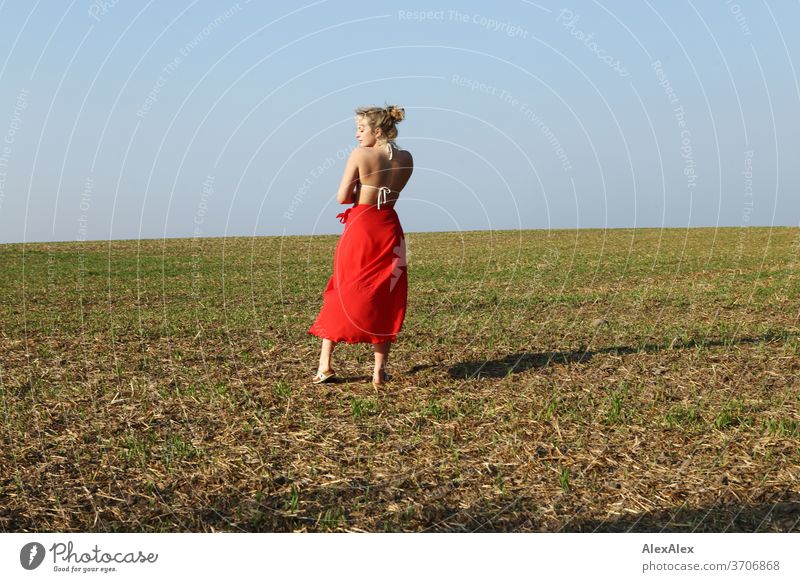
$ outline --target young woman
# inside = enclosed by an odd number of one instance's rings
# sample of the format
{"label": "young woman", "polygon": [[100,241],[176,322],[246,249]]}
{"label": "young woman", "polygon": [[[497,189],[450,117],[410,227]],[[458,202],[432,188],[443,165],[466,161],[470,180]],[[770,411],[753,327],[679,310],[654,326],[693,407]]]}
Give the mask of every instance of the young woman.
{"label": "young woman", "polygon": [[374,352],[373,387],[381,386],[392,377],[385,371],[390,345],[402,328],[407,304],[407,271],[404,233],[394,206],[413,171],[413,159],[410,153],[397,147],[394,141],[397,135],[396,124],[404,119],[404,109],[397,106],[356,108],[356,138],[361,147],[354,149],[347,162],[337,195],[338,203],[354,205],[336,217],[346,225],[335,249],[333,273],[323,293],[323,306],[315,322],[307,332],[322,338],[319,367],[313,383],[325,382],[335,377],[331,364],[332,353],[336,342],[372,343]]}

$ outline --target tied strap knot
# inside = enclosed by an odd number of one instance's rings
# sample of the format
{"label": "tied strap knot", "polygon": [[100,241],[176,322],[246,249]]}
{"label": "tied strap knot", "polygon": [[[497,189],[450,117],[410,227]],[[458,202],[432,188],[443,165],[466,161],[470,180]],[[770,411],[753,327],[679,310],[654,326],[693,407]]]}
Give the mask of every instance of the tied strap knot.
{"label": "tied strap knot", "polygon": [[391,192],[390,188],[383,186],[378,189],[377,208],[380,209],[382,203],[386,205],[389,193]]}
{"label": "tied strap knot", "polygon": [[346,223],[348,217],[352,209],[352,207],[348,208],[343,212],[338,214],[337,214],[336,218],[338,218],[342,224]]}

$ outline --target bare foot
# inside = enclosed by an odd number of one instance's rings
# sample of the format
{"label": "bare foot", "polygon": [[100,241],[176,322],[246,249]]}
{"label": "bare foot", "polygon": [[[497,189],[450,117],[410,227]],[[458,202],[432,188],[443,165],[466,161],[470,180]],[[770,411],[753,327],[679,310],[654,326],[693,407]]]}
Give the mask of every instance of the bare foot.
{"label": "bare foot", "polygon": [[382,386],[389,380],[393,377],[383,370],[379,370],[374,372],[372,382],[374,387]]}

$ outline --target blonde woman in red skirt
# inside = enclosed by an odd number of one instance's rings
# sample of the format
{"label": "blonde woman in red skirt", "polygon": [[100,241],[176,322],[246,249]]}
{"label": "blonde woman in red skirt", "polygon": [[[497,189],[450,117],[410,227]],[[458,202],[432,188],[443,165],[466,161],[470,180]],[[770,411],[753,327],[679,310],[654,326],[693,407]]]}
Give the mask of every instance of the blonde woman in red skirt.
{"label": "blonde woman in red skirt", "polygon": [[356,109],[356,139],[361,145],[350,154],[337,194],[338,203],[354,205],[337,216],[345,226],[335,250],[333,272],[323,293],[323,306],[316,320],[307,332],[323,339],[319,367],[313,382],[320,383],[336,378],[330,362],[336,342],[371,343],[374,351],[373,387],[379,387],[391,378],[386,369],[390,345],[401,330],[406,311],[408,286],[404,232],[394,207],[413,170],[413,159],[410,153],[397,147],[394,141],[397,136],[396,124],[404,119],[404,109],[397,106],[369,107]]}

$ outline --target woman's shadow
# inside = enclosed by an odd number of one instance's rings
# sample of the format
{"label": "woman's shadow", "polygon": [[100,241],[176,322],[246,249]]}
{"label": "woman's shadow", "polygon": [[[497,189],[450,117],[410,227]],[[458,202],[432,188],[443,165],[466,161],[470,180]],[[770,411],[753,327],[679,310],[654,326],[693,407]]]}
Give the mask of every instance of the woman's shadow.
{"label": "woman's shadow", "polygon": [[[712,347],[762,343],[799,336],[797,332],[779,331],[753,336],[714,338],[693,338],[686,340],[676,338],[668,343],[644,343],[638,346],[623,345],[591,349],[587,348],[568,351],[522,352],[511,354],[500,359],[488,360],[474,360],[463,362],[451,366],[446,370],[450,377],[457,379],[468,379],[473,377],[502,378],[515,373],[520,373],[530,369],[545,368],[555,363],[560,364],[582,363],[591,360],[594,356],[603,354],[624,355],[643,352],[648,353],[680,349],[690,349],[698,347]],[[427,369],[441,367],[441,364],[424,364],[414,366],[408,371],[409,375]]]}

